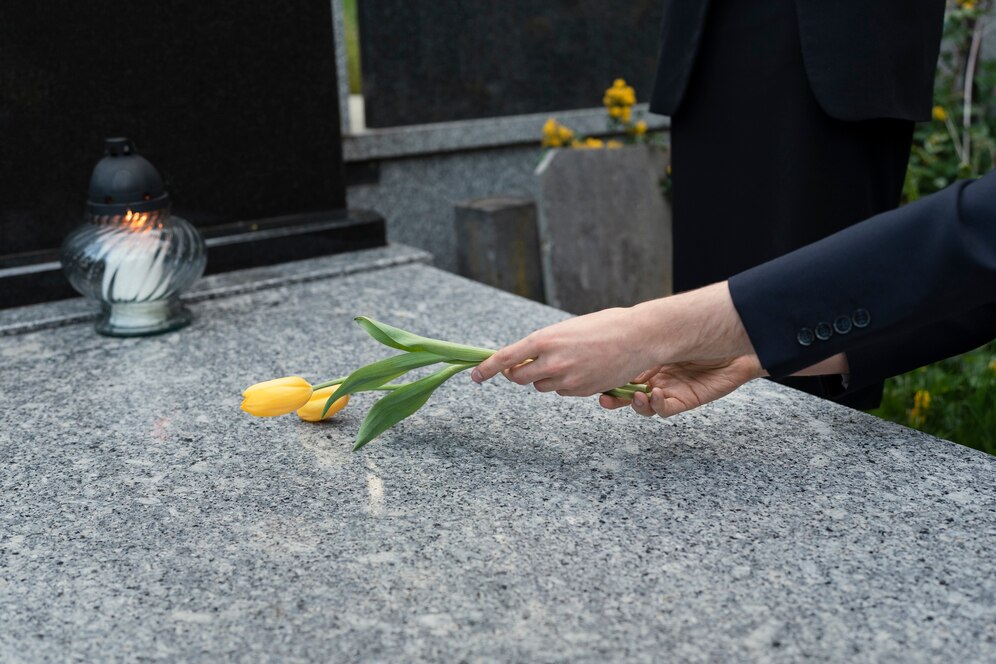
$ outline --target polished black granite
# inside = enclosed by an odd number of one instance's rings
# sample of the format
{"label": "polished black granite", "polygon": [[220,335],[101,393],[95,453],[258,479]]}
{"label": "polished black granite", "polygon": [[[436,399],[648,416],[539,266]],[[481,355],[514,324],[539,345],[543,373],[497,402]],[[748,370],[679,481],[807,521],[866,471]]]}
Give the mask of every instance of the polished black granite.
{"label": "polished black granite", "polygon": [[163,175],[177,213],[203,228],[233,222],[328,211],[345,207],[334,48],[330,3],[309,0],[200,2],[193,0],[155,2],[43,0],[31,3],[0,2],[0,256],[55,248],[80,219],[90,174],[107,136],[128,136]]}
{"label": "polished black granite", "polygon": [[648,99],[655,65],[662,9],[660,0],[638,0],[622,3],[611,0],[543,0],[410,2],[402,3],[389,0],[363,0],[358,3],[366,126],[383,127],[599,106],[605,88],[620,76],[635,86],[638,98]]}

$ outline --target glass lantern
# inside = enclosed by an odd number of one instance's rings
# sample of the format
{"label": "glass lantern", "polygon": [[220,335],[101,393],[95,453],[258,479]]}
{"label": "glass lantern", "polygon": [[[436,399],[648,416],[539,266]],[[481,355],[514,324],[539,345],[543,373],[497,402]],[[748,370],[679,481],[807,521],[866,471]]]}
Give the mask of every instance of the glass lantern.
{"label": "glass lantern", "polygon": [[67,236],[60,253],[63,269],[72,286],[85,297],[101,302],[102,314],[95,327],[99,333],[112,336],[140,336],[162,333],[182,327],[191,321],[191,315],[178,296],[201,276],[206,264],[206,245],[197,230],[187,221],[170,213],[170,200],[159,174],[150,162],[137,154],[133,144],[127,138],[112,138],[105,141],[105,156],[98,163],[91,178],[83,224]]}

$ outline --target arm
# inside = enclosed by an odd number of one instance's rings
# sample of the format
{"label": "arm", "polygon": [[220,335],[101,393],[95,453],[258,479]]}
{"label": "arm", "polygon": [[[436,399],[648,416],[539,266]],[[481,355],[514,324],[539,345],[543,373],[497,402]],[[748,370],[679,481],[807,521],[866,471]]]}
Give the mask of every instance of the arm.
{"label": "arm", "polygon": [[[692,407],[721,396],[765,370],[780,377],[817,365],[816,370],[841,373],[848,349],[897,346],[888,340],[906,329],[929,326],[993,302],[996,297],[996,171],[976,182],[962,182],[912,205],[876,217],[812,245],[745,272],[727,282],[624,309],[614,309],[576,318],[538,331],[500,351],[479,366],[472,376],[478,383],[503,370],[514,382],[532,383],[542,391],[556,390],[566,396],[582,396],[610,389],[638,375],[658,377],[662,368],[681,364],[693,374],[665,374],[670,386],[701,384],[702,372],[724,380],[710,383],[711,390],[693,392],[685,406]],[[649,402],[638,393],[632,406],[644,414],[673,412],[656,388]],[[602,404],[613,408],[621,403],[602,396]],[[995,336],[995,329],[981,329],[977,334]],[[838,327],[828,332],[819,322]],[[800,335],[805,327],[813,336]]]}
{"label": "arm", "polygon": [[784,376],[846,350],[876,344],[880,349],[903,330],[919,328],[966,313],[996,300],[996,171],[977,181],[963,181],[908,206],[875,217],[804,248],[732,277],[729,282],[731,295],[762,365],[774,376]]}

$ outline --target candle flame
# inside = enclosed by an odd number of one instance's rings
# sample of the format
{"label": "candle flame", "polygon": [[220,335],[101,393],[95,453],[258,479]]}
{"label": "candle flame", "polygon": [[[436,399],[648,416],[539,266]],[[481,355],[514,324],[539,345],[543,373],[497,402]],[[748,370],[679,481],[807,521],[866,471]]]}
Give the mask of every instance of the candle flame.
{"label": "candle flame", "polygon": [[149,213],[134,213],[129,209],[128,209],[124,218],[125,224],[134,229],[143,227],[149,218]]}

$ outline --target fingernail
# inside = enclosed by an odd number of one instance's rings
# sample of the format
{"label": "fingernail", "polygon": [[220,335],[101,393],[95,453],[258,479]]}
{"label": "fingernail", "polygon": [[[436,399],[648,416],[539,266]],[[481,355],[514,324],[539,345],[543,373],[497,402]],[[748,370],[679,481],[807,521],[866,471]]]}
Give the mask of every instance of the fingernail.
{"label": "fingernail", "polygon": [[471,373],[471,377],[474,382],[480,383],[483,379],[482,375],[478,368],[474,368]]}

